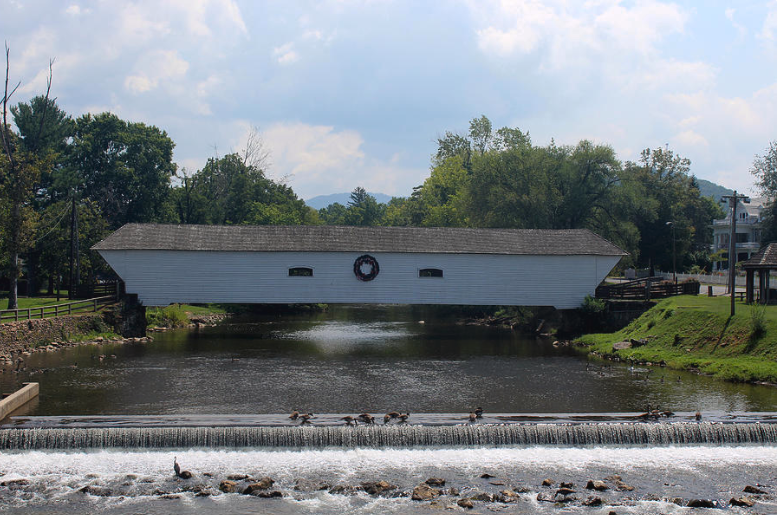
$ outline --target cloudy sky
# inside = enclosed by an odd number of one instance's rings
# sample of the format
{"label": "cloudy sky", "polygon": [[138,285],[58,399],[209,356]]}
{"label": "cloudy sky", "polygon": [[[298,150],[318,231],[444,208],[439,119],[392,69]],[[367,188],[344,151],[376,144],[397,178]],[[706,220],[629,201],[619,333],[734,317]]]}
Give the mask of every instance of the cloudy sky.
{"label": "cloudy sky", "polygon": [[11,50],[11,79],[23,83],[13,100],[22,102],[44,91],[49,58],[55,58],[53,92],[61,108],[73,115],[110,111],[127,120],[157,125],[176,142],[175,161],[191,173],[202,167],[208,157],[241,150],[251,127],[258,128],[270,153],[270,176],[285,179],[302,198],[365,187],[369,191],[406,196],[427,177],[436,138],[448,130],[465,133],[470,119],[485,114],[495,127],[510,126],[529,131],[535,144],[576,144],[581,138],[612,145],[621,160],[637,160],[641,149],[668,146],[691,160],[694,175],[752,194],[751,162],[776,136],[776,1],[768,1],[472,0],[153,0],[123,1],[0,0],[0,31]]}

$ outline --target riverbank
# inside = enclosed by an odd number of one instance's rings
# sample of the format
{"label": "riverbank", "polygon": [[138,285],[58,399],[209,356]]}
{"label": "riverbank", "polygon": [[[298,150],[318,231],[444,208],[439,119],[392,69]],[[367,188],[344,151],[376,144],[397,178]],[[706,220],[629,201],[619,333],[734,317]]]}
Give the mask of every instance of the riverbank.
{"label": "riverbank", "polygon": [[584,335],[573,342],[576,347],[590,355],[611,360],[665,366],[675,369],[692,371],[730,381],[776,384],[776,306],[747,305],[742,302],[737,303],[735,316],[730,318],[730,299],[724,297],[680,296],[663,300],[623,329],[617,332]]}
{"label": "riverbank", "polygon": [[147,330],[151,332],[190,326],[191,327],[211,326],[233,315],[223,307],[215,304],[204,305],[172,304],[165,307],[154,307],[146,309],[146,314]]}

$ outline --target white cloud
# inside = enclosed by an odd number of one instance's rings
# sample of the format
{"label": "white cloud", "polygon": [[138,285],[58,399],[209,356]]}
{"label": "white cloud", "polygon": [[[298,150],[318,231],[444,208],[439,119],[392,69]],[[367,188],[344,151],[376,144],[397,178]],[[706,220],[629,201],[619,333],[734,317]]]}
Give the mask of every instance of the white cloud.
{"label": "white cloud", "polygon": [[81,9],[79,5],[70,5],[66,10],[65,12],[70,15],[77,16],[81,14]]}
{"label": "white cloud", "polygon": [[673,148],[698,146],[696,147],[708,147],[709,144],[705,137],[691,130],[688,130],[675,135],[672,140]]}
{"label": "white cloud", "polygon": [[281,123],[272,126],[263,132],[263,139],[273,155],[274,163],[288,174],[292,174],[296,177],[305,178],[317,177],[339,168],[350,167],[362,160],[365,156],[360,148],[364,141],[357,132],[346,130],[338,132],[331,126],[316,126],[299,123]]}
{"label": "white cloud", "polygon": [[775,53],[776,35],[778,31],[778,26],[776,10],[777,8],[775,2],[770,2],[766,4],[768,7],[768,12],[763,23],[761,32],[756,37],[761,40]]}
{"label": "white cloud", "polygon": [[548,1],[532,0],[503,0],[499,2],[471,2],[470,5],[484,26],[476,31],[479,47],[483,52],[503,57],[541,52],[543,68],[560,69],[567,65],[579,63],[582,56],[588,61],[598,61],[595,54],[653,54],[657,43],[670,34],[683,32],[688,15],[676,5],[650,1],[637,3],[629,9],[617,1],[599,2],[588,2],[582,6],[562,0]]}
{"label": "white cloud", "polygon": [[229,26],[241,33],[247,33],[248,31],[237,3],[232,0],[167,0],[168,5],[183,18],[187,31],[191,34],[198,37],[209,37],[213,36],[212,25],[217,24]]}
{"label": "white cloud", "polygon": [[747,30],[745,26],[739,23],[735,20],[735,16],[736,10],[733,8],[727,8],[725,11],[725,16],[731,23],[734,29],[737,31],[739,39],[743,39],[747,34]]}
{"label": "white cloud", "polygon": [[290,42],[280,46],[273,49],[273,55],[277,60],[278,63],[284,65],[291,64],[299,60],[299,55],[294,49],[294,44]]}
{"label": "white cloud", "polygon": [[135,64],[136,74],[129,76],[125,79],[125,87],[131,92],[137,94],[147,92],[157,88],[161,82],[174,81],[181,79],[186,73],[189,67],[189,63],[181,58],[176,50],[170,51],[156,50],[148,53]]}
{"label": "white cloud", "polygon": [[156,83],[147,77],[140,75],[126,77],[124,84],[125,88],[132,93],[137,94],[144,93],[151,90],[156,87]]}
{"label": "white cloud", "polygon": [[[312,125],[299,123],[278,123],[261,132],[265,148],[270,154],[272,177],[288,178],[295,192],[303,198],[309,198],[319,194],[340,191],[350,191],[359,185],[369,190],[398,195],[408,195],[412,187],[422,181],[427,170],[403,166],[398,152],[384,160],[367,155],[363,149],[364,140],[358,132],[350,130],[337,131],[331,126]],[[244,124],[244,130],[248,131],[248,124]],[[240,143],[245,141],[245,135]]]}

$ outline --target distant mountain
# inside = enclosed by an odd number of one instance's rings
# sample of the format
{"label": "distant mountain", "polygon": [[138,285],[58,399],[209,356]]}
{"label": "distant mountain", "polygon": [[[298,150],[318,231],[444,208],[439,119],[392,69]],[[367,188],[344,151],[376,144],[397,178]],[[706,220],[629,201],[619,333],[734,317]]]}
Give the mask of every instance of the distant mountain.
{"label": "distant mountain", "polygon": [[[347,207],[351,195],[350,191],[345,193],[338,193],[326,195],[319,195],[305,201],[306,205],[317,210],[324,208],[333,203],[339,203]],[[378,203],[386,203],[393,197],[382,193],[367,192],[375,198]]]}
{"label": "distant mountain", "polygon": [[731,195],[734,191],[729,189],[706,180],[698,178],[696,178],[699,188],[701,197],[712,197],[717,202],[719,201],[722,195]]}

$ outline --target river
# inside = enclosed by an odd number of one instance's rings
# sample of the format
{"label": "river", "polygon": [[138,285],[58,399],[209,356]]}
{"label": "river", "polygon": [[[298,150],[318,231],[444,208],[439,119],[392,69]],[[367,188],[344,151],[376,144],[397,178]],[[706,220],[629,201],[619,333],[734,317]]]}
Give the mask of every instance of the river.
{"label": "river", "polygon": [[[37,450],[9,445],[0,457],[0,511],[15,513],[281,513],[428,513],[431,503],[410,500],[411,490],[430,476],[447,480],[435,505],[460,511],[457,501],[478,494],[497,495],[495,502],[475,501],[474,513],[584,513],[589,498],[600,499],[602,513],[684,513],[691,499],[709,499],[724,507],[750,484],[767,493],[751,495],[759,512],[776,512],[775,388],[722,382],[689,373],[587,360],[566,347],[554,347],[553,339],[529,337],[504,328],[462,325],[431,307],[390,306],[334,306],[326,313],[257,316],[217,327],[156,333],[152,343],[90,345],[28,356],[24,373],[2,373],[0,385],[6,392],[29,380],[41,383],[40,399],[5,425],[2,442],[18,441],[19,434],[38,442]],[[249,476],[237,481],[239,491],[258,478],[269,475],[282,498],[268,499],[219,492],[221,481],[235,473]],[[407,423],[347,428],[339,418],[367,411],[379,416],[391,410],[411,413]],[[770,429],[762,439],[711,438],[733,418],[753,432],[764,424]],[[666,420],[644,423],[633,418],[649,404],[676,413]],[[231,434],[231,445],[168,444],[173,433],[209,442]],[[537,429],[545,438],[525,440],[504,439],[509,427]],[[363,482],[385,480],[394,487],[382,495],[371,495],[359,487]],[[317,414],[304,428],[287,418],[292,409]],[[575,493],[556,505],[554,494],[562,482],[572,483]],[[424,444],[425,439],[451,433],[463,444]],[[195,476],[187,481],[172,474],[174,458]],[[589,479],[606,481],[609,490],[598,492],[584,489]],[[465,418],[475,407],[483,407],[484,416],[472,425]],[[260,429],[281,445],[256,444]],[[381,445],[347,444],[342,442],[385,442]],[[700,423],[692,415],[699,410],[704,416]],[[540,483],[551,478],[552,488]]]}

